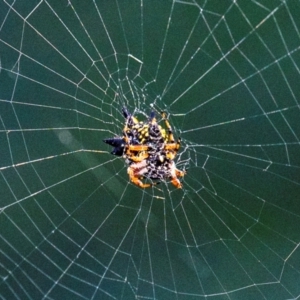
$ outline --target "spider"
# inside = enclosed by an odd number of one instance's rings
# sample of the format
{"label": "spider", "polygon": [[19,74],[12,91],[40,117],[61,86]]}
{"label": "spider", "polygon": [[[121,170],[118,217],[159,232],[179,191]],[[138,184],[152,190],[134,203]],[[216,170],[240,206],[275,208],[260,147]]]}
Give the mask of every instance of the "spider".
{"label": "spider", "polygon": [[142,188],[150,187],[158,183],[147,184],[141,181],[144,177],[160,181],[167,178],[171,179],[171,183],[178,188],[183,187],[178,178],[184,176],[185,172],[177,169],[175,164],[174,159],[180,147],[180,138],[175,142],[172,129],[166,117],[166,113],[162,112],[161,114],[167,128],[167,130],[158,125],[155,117],[155,113],[151,112],[148,122],[139,122],[138,119],[130,114],[125,106],[122,111],[126,121],[123,131],[123,136],[113,138],[105,139],[104,142],[114,147],[112,154],[124,157],[126,162],[129,166],[127,170],[130,180],[135,184]]}
{"label": "spider", "polygon": [[182,185],[178,178],[179,176],[181,177],[185,175],[185,172],[177,169],[174,161],[167,159],[163,158],[162,161],[160,156],[160,159],[156,159],[150,160],[147,159],[140,162],[130,164],[127,170],[131,181],[139,187],[144,188],[150,187],[158,183],[143,183],[141,179],[145,178],[149,178],[154,180],[158,180],[160,181],[166,178],[170,178],[173,185],[178,188],[182,188]]}

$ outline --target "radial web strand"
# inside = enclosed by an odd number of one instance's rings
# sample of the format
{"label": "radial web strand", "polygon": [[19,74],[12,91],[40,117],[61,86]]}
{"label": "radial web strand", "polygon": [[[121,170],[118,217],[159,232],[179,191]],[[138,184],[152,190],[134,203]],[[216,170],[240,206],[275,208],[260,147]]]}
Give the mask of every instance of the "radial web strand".
{"label": "radial web strand", "polygon": [[[0,299],[161,299],[192,300],[196,299],[227,300],[245,299],[266,300],[300,299],[300,81],[300,2],[292,0],[188,0],[184,1],[158,0],[123,1],[36,0],[32,1],[0,0]],[[142,189],[130,182],[124,158],[110,154],[112,149],[102,140],[113,137],[121,137],[125,125],[124,106],[140,121],[146,121],[154,111],[159,124],[165,124],[160,112],[165,111],[173,130],[175,140],[181,137],[181,146],[175,158],[176,168],[187,171],[180,179],[183,188],[177,188],[167,179],[149,188]]]}

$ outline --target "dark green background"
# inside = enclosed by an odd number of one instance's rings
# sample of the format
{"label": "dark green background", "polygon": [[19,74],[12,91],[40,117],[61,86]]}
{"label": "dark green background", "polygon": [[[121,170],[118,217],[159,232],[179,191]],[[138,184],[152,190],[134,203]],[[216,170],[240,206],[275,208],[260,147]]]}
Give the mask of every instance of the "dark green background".
{"label": "dark green background", "polygon": [[[144,1],[6,1],[0,0],[0,170],[0,295],[4,299],[223,299],[296,299],[300,294],[300,205],[299,111],[300,77],[300,1],[250,0],[230,1],[224,0]],[[145,119],[152,109],[151,104],[158,110],[167,110],[176,137],[181,136],[182,145],[177,161],[178,168],[187,170],[182,190],[177,190],[169,183],[145,190],[130,184],[123,159],[111,155],[103,139],[121,134],[124,123],[121,108],[125,105],[141,119]]]}

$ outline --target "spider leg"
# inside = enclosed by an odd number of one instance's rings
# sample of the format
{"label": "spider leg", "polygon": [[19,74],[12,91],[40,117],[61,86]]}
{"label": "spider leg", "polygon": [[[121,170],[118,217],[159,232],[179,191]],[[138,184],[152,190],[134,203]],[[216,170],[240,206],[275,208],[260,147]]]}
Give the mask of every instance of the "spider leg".
{"label": "spider leg", "polygon": [[166,153],[166,157],[171,160],[173,160],[175,157],[180,147],[181,143],[181,139],[179,137],[176,143],[175,142],[173,143],[169,143],[165,144],[164,149],[167,150]]}
{"label": "spider leg", "polygon": [[147,188],[152,186],[152,184],[144,184],[140,179],[140,177],[136,176],[135,173],[134,169],[132,167],[128,167],[127,171],[129,175],[129,177],[132,183],[133,183],[138,186],[142,188]]}
{"label": "spider leg", "polygon": [[179,181],[178,176],[181,177],[183,177],[184,176],[186,172],[184,171],[182,171],[176,168],[176,166],[174,162],[172,162],[170,167],[171,169],[171,182],[174,186],[178,188],[182,188],[182,183]]}
{"label": "spider leg", "polygon": [[175,143],[175,141],[172,128],[168,120],[167,121],[167,116],[165,112],[162,112],[162,116],[165,121],[166,126],[168,131],[168,142],[165,146],[165,150],[170,150],[172,151],[167,151],[167,158],[173,160],[177,154],[178,151],[181,145],[181,138],[179,137]]}
{"label": "spider leg", "polygon": [[178,176],[182,177],[184,176],[186,172],[178,170],[178,169],[175,170],[176,176],[171,177],[171,182],[174,186],[178,188],[182,188],[182,184],[177,177]]}
{"label": "spider leg", "polygon": [[[182,184],[177,177],[178,176],[173,176],[175,177],[171,177],[171,182],[174,186],[178,188],[182,188]],[[185,175],[181,175],[179,176],[183,176]]]}
{"label": "spider leg", "polygon": [[180,181],[179,181],[177,177],[172,177],[171,182],[174,186],[178,188],[182,188],[182,185]]}
{"label": "spider leg", "polygon": [[150,148],[146,145],[128,145],[127,148],[131,151],[148,151],[148,148]]}
{"label": "spider leg", "polygon": [[162,117],[165,121],[166,126],[168,130],[168,139],[169,143],[175,143],[175,141],[172,128],[167,118],[167,114],[165,112],[161,112]]}
{"label": "spider leg", "polygon": [[141,162],[148,158],[148,156],[149,156],[147,152],[141,152],[137,154],[135,154],[127,153],[128,159],[134,162]]}
{"label": "spider leg", "polygon": [[182,171],[176,168],[175,170],[176,176],[183,177],[186,173],[186,171]]}
{"label": "spider leg", "polygon": [[173,143],[169,143],[165,144],[165,150],[175,150],[177,153],[177,151],[180,147],[181,143],[181,138],[178,138],[177,142],[175,144],[175,140]]}
{"label": "spider leg", "polygon": [[147,151],[148,150],[148,146],[146,145],[132,145],[126,144],[125,147],[125,155],[128,156],[129,159],[136,162],[139,162],[147,158],[148,158],[149,155]]}

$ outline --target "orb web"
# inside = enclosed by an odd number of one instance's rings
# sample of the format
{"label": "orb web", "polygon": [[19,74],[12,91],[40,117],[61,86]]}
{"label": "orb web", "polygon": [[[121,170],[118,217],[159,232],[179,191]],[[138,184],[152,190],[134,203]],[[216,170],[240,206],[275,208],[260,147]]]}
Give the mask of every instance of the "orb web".
{"label": "orb web", "polygon": [[[0,1],[0,221],[0,294],[2,299],[176,299],[298,299],[300,294],[300,253],[299,166],[299,94],[300,4],[295,1],[159,1],[44,1]],[[140,119],[144,120],[152,110],[167,112],[176,138],[181,137],[182,146],[175,160],[178,168],[187,170],[182,189],[176,189],[168,180],[146,190],[130,184],[124,160],[110,154],[111,149],[101,140],[113,136],[121,136],[124,125],[122,110],[124,105]]]}

